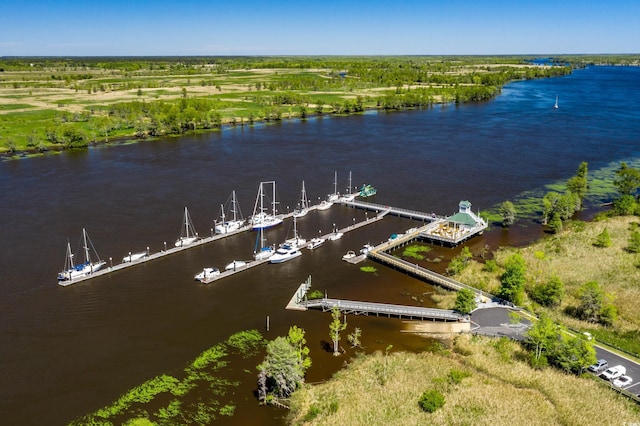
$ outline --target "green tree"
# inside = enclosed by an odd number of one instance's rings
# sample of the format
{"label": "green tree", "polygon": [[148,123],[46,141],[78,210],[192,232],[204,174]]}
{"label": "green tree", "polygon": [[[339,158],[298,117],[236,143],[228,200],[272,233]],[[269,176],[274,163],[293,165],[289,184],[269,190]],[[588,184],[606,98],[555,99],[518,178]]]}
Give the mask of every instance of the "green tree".
{"label": "green tree", "polygon": [[428,413],[432,413],[443,406],[445,403],[445,399],[443,395],[437,390],[433,389],[425,392],[422,394],[418,402],[419,405],[422,410]]}
{"label": "green tree", "polygon": [[599,247],[604,248],[609,247],[612,245],[612,241],[607,229],[605,227],[601,233],[597,235],[596,239],[593,244],[595,247]]}
{"label": "green tree", "polygon": [[354,330],[354,332],[348,335],[347,338],[352,348],[357,347],[361,347],[361,329],[357,327]]}
{"label": "green tree", "polygon": [[305,370],[299,354],[295,347],[285,337],[278,337],[267,344],[267,353],[263,362],[257,367],[259,372],[258,377],[258,396],[261,403],[268,403],[271,398],[288,398],[304,381],[304,376]]}
{"label": "green tree", "polygon": [[561,232],[563,229],[563,223],[559,215],[558,214],[554,214],[549,221],[548,224],[549,227],[554,234],[557,233]]}
{"label": "green tree", "polygon": [[622,162],[619,169],[616,172],[616,177],[614,180],[614,185],[622,196],[627,195],[634,196],[640,186],[640,170],[628,166],[626,162]]}
{"label": "green tree", "polygon": [[347,323],[342,323],[340,318],[341,314],[339,309],[336,305],[331,310],[332,320],[329,327],[330,333],[330,337],[333,342],[333,346],[334,350],[333,355],[338,357],[340,354],[339,350],[340,332],[346,329]]}
{"label": "green tree", "polygon": [[596,281],[591,281],[582,285],[579,292],[579,297],[580,303],[576,311],[579,318],[589,322],[598,322],[607,325],[611,325],[617,317],[617,310],[614,303],[613,295],[605,293]]}
{"label": "green tree", "polygon": [[500,206],[500,214],[503,220],[503,226],[507,227],[513,224],[515,220],[515,216],[516,212],[514,205],[511,201],[504,201]]}
{"label": "green tree", "polygon": [[311,366],[312,362],[309,356],[310,349],[306,346],[305,330],[294,325],[295,326],[290,327],[287,338],[287,341],[294,347],[299,358],[300,363],[305,371]]}
{"label": "green tree", "polygon": [[578,199],[581,208],[581,206],[583,201],[586,195],[588,188],[587,174],[588,172],[588,162],[582,162],[579,166],[575,176],[571,177],[567,182],[567,190],[576,195]]}
{"label": "green tree", "polygon": [[498,291],[498,296],[515,304],[518,305],[522,304],[524,297],[524,286],[526,282],[525,274],[526,272],[526,266],[524,258],[517,253],[510,256],[506,261],[505,266],[505,270],[500,279],[501,285]]}
{"label": "green tree", "polygon": [[454,275],[458,274],[464,270],[468,265],[473,256],[469,248],[466,245],[461,251],[459,255],[455,256],[450,262],[447,268],[447,273],[450,275]]}
{"label": "green tree", "polygon": [[640,253],[640,231],[636,230],[635,230],[631,232],[626,250],[631,253]]}
{"label": "green tree", "polygon": [[558,336],[557,327],[550,318],[545,315],[542,315],[539,320],[534,323],[530,329],[526,332],[524,344],[532,351],[530,359],[532,365],[537,368],[544,367],[548,364],[547,356],[550,350],[554,347],[554,343]]}
{"label": "green tree", "polygon": [[467,288],[463,288],[458,291],[453,309],[458,312],[462,314],[468,314],[475,309],[477,305],[475,297],[475,292],[472,290]]}
{"label": "green tree", "polygon": [[623,216],[629,216],[635,214],[637,207],[637,203],[634,195],[623,195],[619,198],[613,201],[613,212],[618,215]]}
{"label": "green tree", "polygon": [[552,350],[551,358],[554,365],[568,373],[580,374],[584,367],[596,362],[595,350],[592,343],[581,337],[570,336],[564,333],[560,333]]}
{"label": "green tree", "polygon": [[534,300],[544,306],[558,306],[561,302],[564,295],[564,286],[559,277],[554,275],[547,283],[536,286],[533,290],[531,295]]}

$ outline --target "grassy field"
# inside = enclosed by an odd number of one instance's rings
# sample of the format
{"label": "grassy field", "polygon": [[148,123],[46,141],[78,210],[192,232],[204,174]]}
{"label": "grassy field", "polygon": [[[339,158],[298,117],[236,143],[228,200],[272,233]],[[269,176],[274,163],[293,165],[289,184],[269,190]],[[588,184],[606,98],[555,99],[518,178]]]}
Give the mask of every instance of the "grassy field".
{"label": "grassy field", "polygon": [[[526,356],[515,342],[463,335],[456,338],[450,348],[415,354],[403,353],[377,354],[357,358],[345,369],[337,373],[332,380],[319,385],[307,386],[293,395],[290,424],[327,425],[419,425],[423,424],[456,425],[619,425],[639,421],[640,411],[635,403],[610,391],[606,385],[595,380],[566,375],[552,369],[534,370],[523,360]],[[445,397],[445,405],[431,414],[421,410],[417,402],[424,391],[436,389]]]}
{"label": "grassy field", "polygon": [[351,114],[374,108],[393,109],[420,108],[442,102],[464,102],[486,100],[498,94],[502,85],[513,80],[556,76],[571,72],[571,66],[537,66],[530,63],[528,57],[413,57],[354,57],[214,58],[0,58],[0,152],[10,156],[22,152],[38,153],[53,149],[84,148],[90,144],[111,141],[115,138],[142,138],[218,129],[223,125],[246,125],[255,122],[287,119],[319,114]]}
{"label": "grassy field", "polygon": [[[456,279],[477,288],[490,292],[495,293],[500,284],[499,279],[505,259],[515,252],[520,253],[527,262],[527,286],[529,290],[538,283],[547,283],[553,275],[559,276],[565,287],[565,296],[560,306],[553,308],[544,308],[527,299],[525,306],[532,311],[547,313],[557,322],[577,330],[589,331],[603,341],[640,355],[640,271],[640,255],[631,253],[626,250],[633,223],[639,223],[638,217],[614,217],[602,221],[590,222],[573,222],[560,234],[550,236],[526,248],[501,248],[493,255],[499,268],[492,272],[485,271],[483,262],[472,262]],[[618,311],[618,318],[613,325],[608,328],[600,325],[579,320],[566,313],[578,304],[578,292],[581,285],[590,281],[596,281],[607,293],[611,294]],[[612,246],[605,248],[594,247],[593,243],[597,237],[606,227],[612,239]],[[451,294],[441,294],[436,296],[441,307],[452,307],[455,296]]]}

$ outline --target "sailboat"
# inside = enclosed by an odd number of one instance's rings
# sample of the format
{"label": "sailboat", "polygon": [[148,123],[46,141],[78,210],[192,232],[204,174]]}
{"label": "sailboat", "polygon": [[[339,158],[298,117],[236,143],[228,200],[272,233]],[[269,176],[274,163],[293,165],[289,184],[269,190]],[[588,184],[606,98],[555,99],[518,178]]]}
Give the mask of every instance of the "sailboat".
{"label": "sailboat", "polygon": [[188,245],[193,243],[199,238],[193,226],[187,207],[185,207],[184,212],[183,225],[181,235],[175,243],[175,247],[180,247]]}
{"label": "sailboat", "polygon": [[309,204],[305,188],[304,181],[302,181],[302,186],[300,203],[298,207],[298,208],[295,209],[293,213],[293,217],[297,217],[297,218],[305,216],[307,213],[309,208]]}
{"label": "sailboat", "polygon": [[352,173],[350,170],[349,174],[348,189],[347,188],[348,193],[342,197],[345,201],[353,201],[358,194],[359,196],[359,192],[355,193],[352,193]]}
{"label": "sailboat", "polygon": [[256,246],[254,253],[254,259],[257,261],[267,259],[273,255],[275,251],[274,247],[269,246],[265,246],[264,229],[265,228],[261,228],[257,237]]}
{"label": "sailboat", "polygon": [[[268,182],[261,182],[259,188],[253,214],[250,221],[253,230],[257,230],[274,226],[283,223],[283,218],[276,215],[276,185],[275,181],[270,181]],[[264,190],[264,186],[269,184],[271,184],[273,189],[272,210],[271,214],[266,213],[266,209],[264,205],[264,199],[265,195]]]}
{"label": "sailboat", "polygon": [[[101,260],[100,260],[89,238],[85,229],[83,227],[83,248],[85,257],[84,262],[76,265],[73,260],[74,256],[69,241],[67,244],[67,250],[64,269],[63,271],[58,273],[58,281],[61,282],[69,281],[89,275],[97,271],[107,263]],[[89,245],[98,259],[96,262],[92,261],[90,254],[90,250]]]}
{"label": "sailboat", "polygon": [[322,200],[316,209],[321,210],[326,210],[330,208],[333,204],[334,202],[338,201],[339,197],[339,195],[337,191],[337,171],[335,171],[334,174],[334,191],[332,194],[328,194],[327,200]]}
{"label": "sailboat", "polygon": [[221,205],[221,221],[216,223],[215,228],[215,233],[220,234],[224,234],[236,231],[241,228],[245,224],[245,220],[241,218],[241,215],[237,201],[235,190],[231,194],[231,211],[233,215],[233,220],[225,220],[225,212],[224,205]]}
{"label": "sailboat", "polygon": [[558,101],[558,95],[556,95],[556,100],[554,105],[554,109],[558,109],[559,108]]}
{"label": "sailboat", "polygon": [[285,240],[285,243],[298,248],[306,245],[307,241],[307,240],[301,237],[297,234],[297,219],[294,215],[293,220],[293,226],[294,234],[293,238],[292,238]]}

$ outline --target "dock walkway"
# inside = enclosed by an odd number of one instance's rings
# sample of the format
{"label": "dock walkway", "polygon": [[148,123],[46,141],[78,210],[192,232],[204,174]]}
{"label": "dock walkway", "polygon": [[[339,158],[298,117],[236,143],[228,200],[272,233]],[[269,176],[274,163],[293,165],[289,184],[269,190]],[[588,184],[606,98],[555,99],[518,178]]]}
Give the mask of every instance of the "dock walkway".
{"label": "dock walkway", "polygon": [[425,320],[426,319],[445,321],[461,321],[464,317],[455,311],[411,306],[346,300],[324,298],[319,299],[303,301],[298,304],[307,308],[321,308],[324,312],[329,311],[336,307],[344,314],[364,315],[366,316],[371,315]]}

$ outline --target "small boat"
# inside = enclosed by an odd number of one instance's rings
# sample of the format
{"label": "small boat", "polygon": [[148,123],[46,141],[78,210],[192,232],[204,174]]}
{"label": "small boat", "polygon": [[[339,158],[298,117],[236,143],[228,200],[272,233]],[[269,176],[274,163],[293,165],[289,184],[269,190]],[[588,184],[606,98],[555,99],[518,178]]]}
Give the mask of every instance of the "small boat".
{"label": "small boat", "polygon": [[[275,226],[283,222],[283,218],[276,215],[276,184],[274,180],[269,182],[261,182],[259,188],[253,214],[250,220],[251,224],[253,230]],[[266,209],[264,206],[264,184],[272,184],[273,189],[272,210],[271,214],[266,213]]]}
{"label": "small boat", "polygon": [[300,203],[293,213],[293,217],[296,218],[302,217],[306,215],[308,211],[309,207],[309,202],[307,197],[305,188],[304,181],[302,181],[302,186]]}
{"label": "small boat", "polygon": [[129,263],[137,261],[145,258],[149,255],[147,251],[144,251],[142,252],[133,253],[129,252],[129,254],[122,259],[122,263]]}
{"label": "small boat", "polygon": [[[58,273],[57,277],[59,282],[71,281],[91,274],[102,268],[107,262],[100,260],[85,229],[83,227],[83,235],[82,239],[85,258],[84,257],[84,262],[76,265],[73,260],[74,256],[69,241],[67,244],[67,252],[65,262],[64,270]],[[91,249],[99,260],[96,261],[92,261],[90,253]]]}
{"label": "small boat", "polygon": [[181,235],[175,243],[175,247],[180,247],[189,245],[195,242],[199,238],[193,226],[187,207],[185,207],[184,212],[183,225]]}
{"label": "small boat", "polygon": [[236,270],[247,266],[247,263],[244,261],[239,260],[235,260],[225,266],[225,270],[229,271],[230,270]]}
{"label": "small boat", "polygon": [[369,253],[374,247],[373,246],[369,244],[365,244],[361,250],[360,249],[360,253],[365,254]]}
{"label": "small boat", "polygon": [[318,237],[314,238],[313,237],[307,245],[307,248],[311,250],[319,247],[320,246],[324,243],[325,239]]}
{"label": "small boat", "polygon": [[349,251],[344,255],[342,257],[343,260],[347,260],[352,259],[356,257],[356,255],[354,251]]}
{"label": "small boat", "polygon": [[224,234],[236,231],[244,225],[245,221],[246,220],[242,219],[236,197],[235,190],[231,194],[231,206],[230,206],[233,216],[233,220],[225,220],[225,212],[224,205],[221,205],[221,222],[216,222],[215,229],[215,234]]}
{"label": "small boat", "polygon": [[359,196],[363,197],[367,197],[371,196],[376,195],[377,191],[373,186],[366,184],[364,184],[360,190],[359,192]]}
{"label": "small boat", "polygon": [[558,109],[559,108],[558,101],[558,95],[556,95],[556,101],[555,99],[554,109]]}
{"label": "small boat", "polygon": [[328,238],[332,241],[334,241],[340,239],[344,234],[341,232],[337,232],[335,233]]}
{"label": "small boat", "polygon": [[333,204],[333,202],[325,201],[327,200],[322,200],[320,204],[317,206],[317,210],[326,210],[330,208]]}
{"label": "small boat", "polygon": [[297,219],[295,215],[293,218],[293,228],[294,234],[293,238],[290,238],[285,240],[285,244],[288,244],[297,248],[299,248],[305,246],[307,242],[307,240],[301,237],[297,234]]}
{"label": "small boat", "polygon": [[256,261],[260,260],[264,260],[270,258],[275,252],[275,248],[271,246],[265,246],[264,230],[261,228],[259,233],[257,237],[256,246],[254,252],[254,258]]}
{"label": "small boat", "polygon": [[219,276],[221,272],[218,268],[212,267],[205,267],[202,271],[194,276],[194,279],[202,282],[203,281],[209,280],[215,278],[213,277]]}
{"label": "small boat", "polygon": [[287,243],[283,243],[269,259],[269,263],[282,263],[289,260],[301,256],[302,254],[298,247],[291,245]]}

